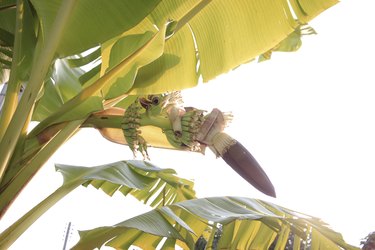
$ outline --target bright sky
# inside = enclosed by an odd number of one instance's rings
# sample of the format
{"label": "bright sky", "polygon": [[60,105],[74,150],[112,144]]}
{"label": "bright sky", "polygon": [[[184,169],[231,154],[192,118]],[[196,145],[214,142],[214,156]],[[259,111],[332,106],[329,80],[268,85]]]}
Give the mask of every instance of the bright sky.
{"label": "bright sky", "polygon": [[[375,147],[375,70],[372,61],[375,57],[373,26],[375,22],[375,2],[371,0],[350,1],[346,0],[322,14],[310,24],[319,34],[304,38],[302,48],[296,53],[284,53],[274,54],[271,61],[246,65],[207,84],[185,92],[185,104],[209,110],[214,107],[234,113],[234,120],[226,132],[246,146],[266,171],[275,187],[277,199],[266,197],[244,181],[221,160],[208,153],[204,156],[198,154],[151,149],[149,153],[153,163],[160,167],[177,169],[179,176],[195,180],[198,197],[233,195],[264,199],[289,208],[321,218],[342,234],[347,242],[358,246],[361,239],[375,229],[375,205],[373,198],[375,167],[374,151]],[[130,198],[124,199],[120,193],[111,198],[92,188],[82,188],[78,189],[51,209],[22,236],[11,249],[62,249],[65,228],[69,221],[73,223],[73,231],[114,224],[147,210]],[[28,189],[24,191],[0,225],[0,230],[24,213],[61,184],[62,177],[54,171],[53,163],[59,163],[92,166],[121,160],[132,159],[132,154],[128,148],[106,142],[95,130],[84,130],[63,146],[33,180]],[[71,245],[77,239],[74,233],[70,239]]]}

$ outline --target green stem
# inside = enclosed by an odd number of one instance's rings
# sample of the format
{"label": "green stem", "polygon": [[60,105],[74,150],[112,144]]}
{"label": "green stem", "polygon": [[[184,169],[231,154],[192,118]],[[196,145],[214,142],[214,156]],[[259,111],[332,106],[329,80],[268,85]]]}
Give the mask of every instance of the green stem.
{"label": "green stem", "polygon": [[33,223],[43,214],[60,200],[84,182],[80,179],[63,185],[23,216],[17,221],[0,234],[0,249],[8,249]]}
{"label": "green stem", "polygon": [[15,199],[17,195],[36,173],[40,168],[60,146],[75,133],[82,123],[83,123],[84,119],[81,120],[73,121],[68,124],[58,133],[45,145],[44,145],[32,159],[20,169],[16,175],[7,183],[5,188],[1,192],[0,194],[2,198],[0,201],[0,218],[3,216],[7,209]]}
{"label": "green stem", "polygon": [[3,137],[8,126],[16,109],[18,102],[18,97],[20,86],[20,82],[18,78],[18,66],[20,59],[21,55],[21,46],[23,25],[24,9],[24,5],[23,0],[17,0],[16,19],[16,27],[15,38],[10,76],[4,101],[4,104],[0,119],[0,142]]}
{"label": "green stem", "polygon": [[187,23],[194,17],[199,13],[200,13],[203,8],[205,8],[208,4],[212,2],[212,0],[202,0],[193,8],[187,13],[179,20],[178,21],[176,26],[174,30],[174,34],[175,33],[178,31]]}
{"label": "green stem", "polygon": [[161,116],[151,116],[146,113],[145,113],[141,115],[140,124],[140,126],[149,126],[149,125],[158,127],[164,130],[168,130],[172,129],[172,125],[170,121],[167,117]]}
{"label": "green stem", "polygon": [[51,29],[52,31],[46,39],[47,43],[41,51],[33,64],[30,75],[30,79],[18,106],[0,143],[0,153],[1,157],[0,162],[0,183],[16,145],[27,118],[34,104],[38,94],[43,84],[46,74],[55,55],[56,50],[62,37],[65,26],[76,2],[75,0],[64,0]]}
{"label": "green stem", "polygon": [[[27,131],[31,118],[31,114],[30,114],[21,132],[21,134],[18,141],[13,154],[12,158],[9,163],[10,168],[7,169],[0,184],[0,193],[3,188],[3,184],[8,182],[9,180],[13,178],[14,174],[17,173],[22,166],[23,165],[21,164],[26,162],[34,156],[39,150],[42,146],[39,142],[35,145],[35,142],[37,139],[28,141],[27,145],[28,144],[34,145],[33,146],[31,151],[24,147],[26,147],[27,136]],[[30,143],[30,142],[34,142],[34,143]]]}
{"label": "green stem", "polygon": [[104,115],[100,116],[92,115],[83,123],[81,127],[101,128],[117,128],[121,129],[121,125],[123,118],[123,116],[113,115]]}
{"label": "green stem", "polygon": [[[122,128],[123,116],[115,115],[92,115],[83,123],[81,127],[104,128],[116,128],[120,129]],[[158,127],[162,129],[172,129],[172,127],[171,123],[168,118],[160,116],[150,116],[146,113],[141,115],[140,120],[140,126],[149,126],[149,125]]]}

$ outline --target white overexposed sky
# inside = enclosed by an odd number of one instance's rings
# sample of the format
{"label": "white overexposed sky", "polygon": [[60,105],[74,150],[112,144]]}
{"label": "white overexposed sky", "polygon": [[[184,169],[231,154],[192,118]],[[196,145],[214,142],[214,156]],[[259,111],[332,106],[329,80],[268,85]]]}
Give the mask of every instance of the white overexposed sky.
{"label": "white overexposed sky", "polygon": [[[266,171],[275,187],[277,195],[276,199],[265,196],[244,181],[221,159],[216,159],[210,151],[204,156],[199,154],[152,149],[148,149],[152,162],[159,167],[176,169],[180,177],[194,179],[198,197],[235,195],[263,199],[289,208],[321,218],[342,234],[347,242],[356,245],[369,233],[375,230],[375,204],[373,200],[375,184],[375,70],[373,61],[375,57],[375,34],[373,26],[375,22],[375,0],[344,0],[309,23],[319,34],[303,38],[303,47],[296,53],[275,53],[270,61],[245,65],[198,88],[184,91],[186,105],[209,110],[214,107],[234,113],[234,119],[227,132],[246,146]],[[80,187],[60,202],[43,216],[13,245],[12,249],[62,249],[65,226],[71,221],[75,230],[82,230],[117,223],[148,210],[130,197],[125,199],[120,193],[111,198],[93,188]],[[63,181],[59,173],[55,173],[53,163],[58,163],[90,166],[134,158],[127,147],[106,142],[95,130],[86,129],[80,132],[60,149],[32,181],[27,189],[23,192],[0,224],[0,231],[44,198]],[[78,239],[75,231],[70,239],[70,246]]]}

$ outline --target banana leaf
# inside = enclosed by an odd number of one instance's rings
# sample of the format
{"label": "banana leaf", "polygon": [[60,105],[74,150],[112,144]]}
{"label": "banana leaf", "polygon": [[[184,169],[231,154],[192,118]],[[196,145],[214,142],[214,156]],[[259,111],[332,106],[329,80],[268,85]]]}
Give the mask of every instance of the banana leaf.
{"label": "banana leaf", "polygon": [[56,169],[63,174],[64,182],[68,183],[81,177],[83,186],[92,186],[103,191],[108,195],[111,196],[118,191],[125,195],[131,195],[143,202],[155,207],[159,207],[164,205],[195,198],[195,193],[193,189],[194,183],[191,181],[177,177],[174,169],[161,169],[148,162],[136,160],[129,160],[127,161],[121,161],[112,163],[89,168],[85,167],[56,164]]}
{"label": "banana leaf", "polygon": [[208,1],[203,0],[180,1],[170,0],[161,2],[150,15],[152,20],[158,25],[170,19],[180,22],[182,27],[171,38],[166,41],[164,55],[151,64],[142,68],[139,72],[131,93],[138,94],[160,93],[173,90],[178,90],[189,87],[193,87],[197,84],[200,76],[206,82],[224,73],[252,60],[258,56],[273,48],[298,30],[301,24],[305,24],[320,13],[338,2],[334,0],[324,1],[320,0],[314,1],[292,1],[291,6],[287,0],[272,1],[252,0],[237,0],[228,2],[224,0]]}
{"label": "banana leaf", "polygon": [[86,186],[90,185],[105,192],[106,194],[112,196],[117,190],[126,195],[132,195],[136,198],[153,207],[159,207],[181,201],[195,198],[195,192],[193,188],[193,182],[175,176],[176,172],[172,169],[161,169],[147,162],[133,160],[131,161],[122,161],[94,167],[82,167],[56,164],[56,170],[62,173],[64,180],[63,185],[27,213],[12,225],[0,234],[0,249],[8,249],[17,238],[37,219],[57,202],[76,188],[81,185]]}
{"label": "banana leaf", "polygon": [[[278,206],[268,202],[254,199],[239,197],[213,197],[184,201],[150,211],[112,226],[107,226],[80,232],[80,240],[73,249],[91,249],[109,246],[118,249],[126,249],[131,246],[135,246],[145,249],[155,249],[156,245],[160,249],[174,249],[175,244],[184,249],[194,249],[195,242],[204,241],[207,249],[267,249],[278,246],[273,249],[285,249],[286,244],[292,244],[288,240],[295,240],[295,250],[302,244],[308,245],[316,249],[359,249],[346,243],[340,235],[329,228],[327,224],[317,218],[298,213],[292,210]],[[162,238],[168,238],[164,242]]]}
{"label": "banana leaf", "polygon": [[[131,20],[123,27],[116,25],[109,27],[113,21],[113,15],[119,18],[117,13],[128,5],[129,0],[122,3],[116,1],[103,7],[97,0],[90,6],[84,1],[80,2],[72,15],[71,22],[75,24],[78,13],[87,19],[95,29],[86,27],[86,21],[63,34],[69,42],[63,42],[61,55],[72,55],[95,47],[94,52],[69,63],[72,68],[95,61],[100,62],[89,75],[81,74],[80,78],[85,76],[85,81],[97,77],[99,69],[101,77],[106,72],[127,58],[140,46],[158,29],[162,29],[165,23],[173,21],[166,33],[165,44],[158,40],[159,45],[152,53],[148,52],[157,45],[152,45],[148,50],[133,61],[103,87],[104,99],[113,98],[127,93],[135,95],[162,93],[196,86],[200,77],[206,82],[259,56],[267,59],[267,52],[278,51],[296,51],[301,45],[301,27],[314,17],[324,10],[337,3],[336,0],[323,1],[317,0],[311,2],[293,1],[280,0],[276,1],[244,0],[227,1],[221,0],[212,1],[202,0],[177,1],[167,0],[159,4],[153,3],[148,3],[147,11],[143,9],[139,14],[142,18],[131,14]],[[51,14],[57,11],[60,1],[55,0],[45,5],[37,1],[32,1],[36,10],[44,31],[48,33],[48,28],[53,19]],[[107,21],[99,26],[96,25],[98,13]],[[85,41],[91,38],[95,40],[95,44]],[[104,29],[110,30],[103,33],[96,31]],[[34,117],[40,117],[44,115],[34,114]],[[36,109],[36,114],[41,109]],[[132,8],[138,8],[135,4]],[[122,20],[117,23],[126,22]],[[88,33],[87,37],[83,36]]]}

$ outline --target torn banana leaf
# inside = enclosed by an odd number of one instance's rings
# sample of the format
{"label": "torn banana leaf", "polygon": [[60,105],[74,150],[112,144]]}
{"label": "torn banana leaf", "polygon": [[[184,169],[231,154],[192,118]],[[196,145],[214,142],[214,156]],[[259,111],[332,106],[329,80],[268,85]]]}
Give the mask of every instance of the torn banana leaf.
{"label": "torn banana leaf", "polygon": [[[280,207],[269,202],[254,199],[239,197],[213,197],[180,202],[148,212],[124,221],[112,226],[106,226],[80,232],[80,241],[71,249],[92,249],[107,246],[117,249],[127,249],[131,246],[136,246],[145,249],[173,249],[177,246],[184,249],[194,249],[198,241],[203,241],[203,245],[209,247],[216,244],[216,249],[268,249],[272,246],[279,246],[274,249],[285,249],[295,245],[297,250],[301,247],[312,247],[312,249],[343,249],[352,250],[357,248],[346,243],[340,234],[330,229],[327,224],[317,218],[301,214],[292,210]],[[167,240],[163,240],[166,236]]]}

